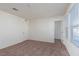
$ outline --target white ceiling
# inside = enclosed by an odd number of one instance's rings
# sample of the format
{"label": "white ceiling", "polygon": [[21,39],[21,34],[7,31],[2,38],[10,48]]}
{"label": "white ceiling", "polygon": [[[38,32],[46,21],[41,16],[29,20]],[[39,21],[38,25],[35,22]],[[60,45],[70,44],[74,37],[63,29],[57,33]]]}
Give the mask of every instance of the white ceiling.
{"label": "white ceiling", "polygon": [[[8,12],[8,13],[16,15],[27,19],[33,19],[46,18],[51,17],[64,16],[64,15],[66,12],[68,8],[68,6],[71,4],[65,3],[0,3],[0,10],[2,10]],[[11,9],[13,8],[15,8],[19,9],[19,11],[15,11]]]}

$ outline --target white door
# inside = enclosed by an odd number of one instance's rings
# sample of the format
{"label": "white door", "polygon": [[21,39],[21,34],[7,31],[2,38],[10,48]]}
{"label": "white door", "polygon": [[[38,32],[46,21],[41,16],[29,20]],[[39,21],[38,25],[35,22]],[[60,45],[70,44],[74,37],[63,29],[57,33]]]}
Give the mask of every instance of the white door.
{"label": "white door", "polygon": [[55,34],[54,32],[55,39],[62,39],[62,21],[55,21]]}

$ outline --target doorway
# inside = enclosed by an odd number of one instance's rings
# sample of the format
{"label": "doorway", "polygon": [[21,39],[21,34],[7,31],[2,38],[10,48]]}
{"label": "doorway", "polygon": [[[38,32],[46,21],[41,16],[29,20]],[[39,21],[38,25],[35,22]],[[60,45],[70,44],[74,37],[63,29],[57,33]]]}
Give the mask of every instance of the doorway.
{"label": "doorway", "polygon": [[54,35],[55,39],[60,40],[62,39],[62,21],[55,21],[55,31]]}

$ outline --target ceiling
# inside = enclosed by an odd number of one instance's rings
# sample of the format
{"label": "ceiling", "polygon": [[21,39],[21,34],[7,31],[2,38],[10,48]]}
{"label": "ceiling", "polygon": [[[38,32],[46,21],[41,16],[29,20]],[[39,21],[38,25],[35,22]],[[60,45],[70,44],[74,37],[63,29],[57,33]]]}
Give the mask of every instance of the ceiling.
{"label": "ceiling", "polygon": [[[67,10],[69,5],[71,4],[67,3],[0,3],[0,10],[2,10],[11,14],[22,17],[22,18],[31,19],[35,19],[44,18],[55,17],[60,16],[64,16],[64,14],[65,14]],[[17,11],[15,11],[11,8],[15,8],[19,10]]]}

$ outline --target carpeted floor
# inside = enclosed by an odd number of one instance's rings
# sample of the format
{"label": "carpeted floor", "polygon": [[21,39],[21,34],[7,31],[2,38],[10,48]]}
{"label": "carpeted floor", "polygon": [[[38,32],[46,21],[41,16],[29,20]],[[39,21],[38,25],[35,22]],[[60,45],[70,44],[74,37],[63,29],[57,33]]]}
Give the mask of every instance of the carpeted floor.
{"label": "carpeted floor", "polygon": [[56,43],[50,43],[37,41],[31,40],[27,40],[25,41],[20,43],[6,48],[0,50],[0,56],[69,56],[69,54],[65,47],[61,42],[62,41],[56,40]]}

